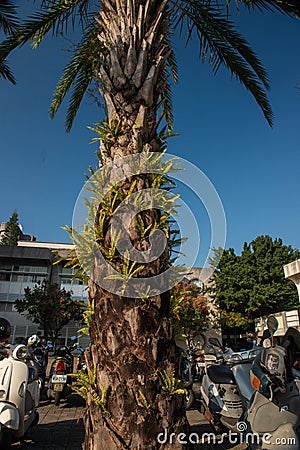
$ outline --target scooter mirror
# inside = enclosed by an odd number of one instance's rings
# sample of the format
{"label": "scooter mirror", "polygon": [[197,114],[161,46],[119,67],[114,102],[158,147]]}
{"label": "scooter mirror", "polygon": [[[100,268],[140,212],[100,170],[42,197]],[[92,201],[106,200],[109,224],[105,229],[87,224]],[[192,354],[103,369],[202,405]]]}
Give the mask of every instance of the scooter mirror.
{"label": "scooter mirror", "polygon": [[272,315],[268,317],[267,322],[267,327],[269,331],[272,337],[278,328],[278,322],[275,316]]}

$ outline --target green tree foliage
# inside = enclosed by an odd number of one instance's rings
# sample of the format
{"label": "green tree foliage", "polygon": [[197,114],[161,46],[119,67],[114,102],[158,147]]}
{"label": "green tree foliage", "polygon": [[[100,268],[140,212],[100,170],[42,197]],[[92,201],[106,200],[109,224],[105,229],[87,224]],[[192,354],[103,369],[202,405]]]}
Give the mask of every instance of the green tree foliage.
{"label": "green tree foliage", "polygon": [[32,289],[28,287],[25,290],[25,298],[17,300],[15,303],[16,310],[20,313],[26,316],[34,323],[38,324],[43,328],[45,339],[50,340],[54,343],[58,337],[60,330],[72,320],[82,320],[82,303],[72,300],[70,292],[60,288],[57,284],[51,284],[45,281],[40,285],[37,285]]}
{"label": "green tree foliage", "polygon": [[234,249],[225,250],[214,274],[214,286],[210,288],[210,293],[220,311],[221,324],[223,328],[235,328],[244,330],[252,327],[254,318],[276,312],[294,309],[299,307],[299,301],[296,287],[292,281],[285,279],[283,265],[300,258],[300,251],[284,244],[281,239],[273,239],[268,235],[258,237],[249,244],[245,242],[241,255],[236,255]]}
{"label": "green tree foliage", "polygon": [[189,346],[191,346],[192,339],[207,330],[209,325],[211,312],[208,306],[207,301],[203,294],[199,293],[198,287],[193,283],[179,282],[171,291],[171,303],[170,307],[173,320],[173,325],[175,338],[185,337]]}
{"label": "green tree foliage", "polygon": [[18,241],[20,237],[21,232],[18,220],[18,214],[16,210],[15,210],[6,225],[6,227],[1,240],[0,244],[2,245],[17,246]]}

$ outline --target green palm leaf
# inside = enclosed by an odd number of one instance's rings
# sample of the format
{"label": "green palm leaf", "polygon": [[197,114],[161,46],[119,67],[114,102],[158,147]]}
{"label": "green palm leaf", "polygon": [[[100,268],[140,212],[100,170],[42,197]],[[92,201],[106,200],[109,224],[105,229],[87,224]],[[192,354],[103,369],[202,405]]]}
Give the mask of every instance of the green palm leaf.
{"label": "green palm leaf", "polygon": [[50,109],[50,117],[53,118],[70,88],[73,87],[66,120],[66,130],[70,131],[75,117],[83,97],[89,86],[96,78],[96,74],[102,62],[102,57],[105,53],[105,48],[98,39],[99,27],[96,23],[85,31],[82,41],[77,46],[70,61],[65,68],[64,72],[56,88]]}
{"label": "green palm leaf", "polygon": [[0,60],[0,77],[1,77],[9,81],[14,84],[16,84],[15,78],[14,77],[7,64],[6,60],[2,60],[1,62]]}
{"label": "green palm leaf", "polygon": [[161,99],[163,103],[163,112],[169,132],[173,131],[173,116],[172,109],[173,111],[172,96],[172,87],[170,82],[170,78],[172,78],[173,82],[176,83],[178,82],[178,71],[176,57],[171,44],[170,40],[167,40],[168,47],[170,48],[170,54],[167,60],[167,65],[165,69],[162,74],[162,83],[164,87],[161,93]]}
{"label": "green palm leaf", "polygon": [[161,80],[159,84],[161,85],[161,92],[160,96],[162,105],[162,110],[167,126],[169,132],[173,131],[173,124],[172,101],[172,90],[171,85],[169,81],[170,77],[169,70],[168,72],[167,67],[163,72],[161,78]]}
{"label": "green palm leaf", "polygon": [[256,9],[260,11],[266,10],[267,11],[278,11],[284,14],[291,16],[300,17],[300,4],[299,0],[293,0],[285,1],[279,0],[226,0],[228,6],[233,1],[238,8],[239,2],[243,4],[249,9]]}
{"label": "green palm leaf", "polygon": [[1,0],[0,3],[0,29],[2,29],[5,34],[10,34],[17,28],[19,23],[16,14],[16,6],[12,4],[12,2],[8,0]]}
{"label": "green palm leaf", "polygon": [[75,22],[77,15],[82,22],[84,15],[79,13],[81,12],[84,5],[87,8],[89,1],[87,0],[67,0],[63,1],[51,1],[43,2],[43,7],[41,7],[41,11],[36,12],[28,19],[24,21],[18,29],[14,30],[13,34],[1,43],[0,48],[0,60],[6,58],[9,53],[17,47],[22,46],[31,39],[32,42],[32,47],[37,48],[50,30],[54,36],[56,36],[65,32],[68,28],[70,20],[73,28],[75,27]]}
{"label": "green palm leaf", "polygon": [[[0,28],[5,34],[9,34],[13,33],[13,31],[17,29],[18,25],[19,25],[16,13],[16,7],[8,0],[0,0]],[[3,58],[1,58],[0,63],[0,77],[1,77],[15,84],[15,80],[10,70],[6,60]]]}
{"label": "green palm leaf", "polygon": [[272,111],[264,89],[269,89],[269,83],[267,75],[261,63],[244,38],[237,32],[232,23],[222,11],[222,8],[216,3],[211,2],[203,4],[203,2],[198,0],[183,0],[180,2],[173,2],[175,9],[173,18],[176,26],[185,24],[187,31],[187,43],[194,33],[198,39],[200,55],[203,61],[208,61],[215,75],[221,66],[224,66],[251,92],[262,111],[269,124],[272,125]]}
{"label": "green palm leaf", "polygon": [[[14,83],[14,79],[5,60],[11,51],[31,40],[32,47],[38,47],[44,38],[51,32],[53,36],[66,35],[71,27],[72,31],[80,24],[83,38],[74,51],[72,59],[67,65],[63,75],[56,89],[50,111],[51,118],[55,113],[71,87],[72,95],[68,110],[66,124],[69,131],[85,91],[90,85],[102,60],[103,54],[100,42],[98,49],[98,64],[96,61],[97,57],[94,53],[96,47],[96,40],[92,30],[97,28],[92,9],[96,13],[102,6],[102,2],[92,2],[88,0],[41,0],[36,12],[19,27],[15,27],[14,10],[11,2],[3,0],[0,3],[0,25],[4,30],[13,31],[11,35],[0,44],[0,75]],[[171,17],[175,27],[179,25],[187,30],[187,42],[194,33],[199,41],[200,55],[202,59],[208,61],[215,75],[221,66],[227,68],[252,94],[270,125],[272,124],[272,111],[265,92],[269,87],[268,77],[259,60],[246,41],[237,31],[229,19],[229,7],[232,2],[237,6],[241,3],[250,9],[277,11],[289,15],[300,16],[300,2],[296,0],[283,1],[277,0],[226,0],[219,2],[215,0],[169,0]],[[169,128],[173,126],[170,75],[177,81],[177,71],[175,58],[172,52],[167,61],[167,66],[163,69],[159,80],[160,88],[159,93],[163,112]],[[166,46],[171,47],[166,38]],[[91,51],[87,48],[91,44]]]}

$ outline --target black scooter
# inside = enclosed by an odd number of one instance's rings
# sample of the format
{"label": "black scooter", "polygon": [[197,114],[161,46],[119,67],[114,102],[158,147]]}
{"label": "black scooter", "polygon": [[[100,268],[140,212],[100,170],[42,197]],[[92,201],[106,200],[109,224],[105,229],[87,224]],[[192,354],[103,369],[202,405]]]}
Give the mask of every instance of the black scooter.
{"label": "black scooter", "polygon": [[186,407],[187,410],[191,409],[195,399],[195,395],[193,389],[193,385],[194,377],[193,379],[194,366],[195,362],[192,354],[188,350],[180,349],[181,350],[179,375],[181,380],[181,386],[185,393]]}
{"label": "black scooter", "polygon": [[50,400],[54,398],[54,403],[57,407],[59,405],[62,398],[66,398],[72,391],[70,386],[72,383],[72,377],[70,376],[73,372],[74,358],[72,353],[78,346],[78,344],[74,344],[69,346],[62,346],[58,348],[55,352],[54,357],[55,358],[51,365],[48,384],[47,391],[47,396]]}
{"label": "black scooter", "polygon": [[29,354],[34,364],[34,366],[37,371],[41,384],[41,388],[44,388],[46,380],[46,374],[48,362],[48,348],[44,339],[40,339],[37,335],[33,335],[27,340],[28,350]]}

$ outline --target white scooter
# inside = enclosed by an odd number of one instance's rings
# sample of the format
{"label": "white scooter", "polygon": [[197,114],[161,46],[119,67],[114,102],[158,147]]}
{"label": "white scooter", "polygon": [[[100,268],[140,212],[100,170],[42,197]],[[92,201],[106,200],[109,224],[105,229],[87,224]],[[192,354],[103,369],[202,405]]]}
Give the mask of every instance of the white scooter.
{"label": "white scooter", "polygon": [[[253,359],[240,360],[233,358],[233,360],[227,360],[220,364],[209,364],[203,377],[200,390],[201,396],[201,405],[204,409],[204,414],[206,418],[217,431],[222,431],[224,427],[236,433],[238,431],[237,426],[239,422],[243,420],[244,414],[247,408],[254,390],[251,384],[250,377],[250,370]],[[218,340],[210,337],[210,342],[217,347],[222,348]]]}
{"label": "white scooter", "polygon": [[38,405],[40,396],[40,382],[38,378],[38,374],[33,362],[28,357],[28,348],[24,345],[18,345],[14,347],[1,341],[0,346],[0,450],[9,449],[13,441],[22,439],[29,428],[37,424],[39,419],[38,413],[36,409]]}

